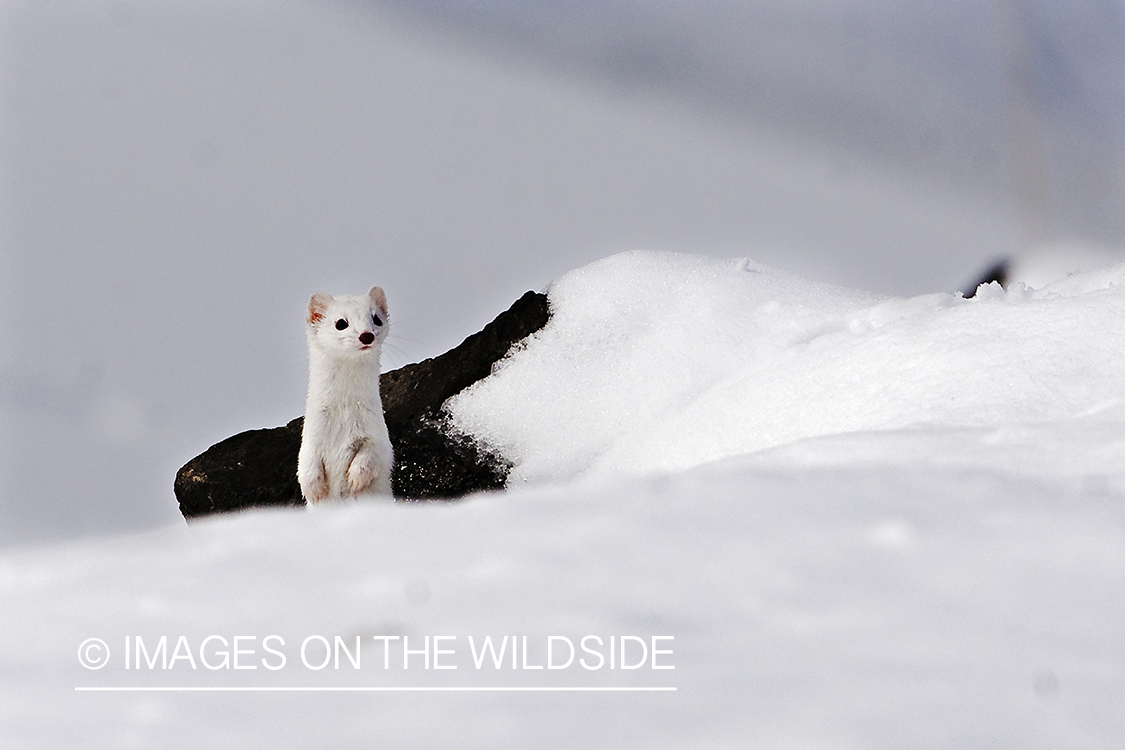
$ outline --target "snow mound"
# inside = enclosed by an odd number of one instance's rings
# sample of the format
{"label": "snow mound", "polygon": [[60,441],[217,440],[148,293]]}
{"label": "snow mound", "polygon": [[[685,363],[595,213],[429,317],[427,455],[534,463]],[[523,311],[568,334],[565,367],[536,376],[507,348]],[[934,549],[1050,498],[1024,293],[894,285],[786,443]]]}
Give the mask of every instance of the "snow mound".
{"label": "snow mound", "polygon": [[1035,291],[1019,283],[1007,291],[995,284],[982,286],[974,299],[940,292],[901,300],[808,281],[743,259],[725,261],[690,255],[637,251],[616,255],[568,273],[548,286],[552,321],[485,379],[448,403],[455,426],[495,446],[515,463],[511,481],[556,480],[582,475],[677,471],[722,458],[825,435],[920,426],[971,427],[1060,420],[1121,404],[1125,391],[1121,375],[1125,361],[1125,264],[1069,277]]}

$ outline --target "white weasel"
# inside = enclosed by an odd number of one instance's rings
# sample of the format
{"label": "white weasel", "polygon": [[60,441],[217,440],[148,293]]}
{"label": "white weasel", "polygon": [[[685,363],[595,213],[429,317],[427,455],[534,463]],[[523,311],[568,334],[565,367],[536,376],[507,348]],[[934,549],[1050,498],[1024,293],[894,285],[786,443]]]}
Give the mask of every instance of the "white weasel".
{"label": "white weasel", "polygon": [[314,294],[309,303],[306,329],[309,353],[309,384],[297,473],[302,493],[309,504],[350,499],[360,495],[392,495],[391,474],[393,453],[384,417],[379,388],[381,346],[388,330],[387,302],[382,289],[374,286],[366,296],[333,296],[322,293]]}

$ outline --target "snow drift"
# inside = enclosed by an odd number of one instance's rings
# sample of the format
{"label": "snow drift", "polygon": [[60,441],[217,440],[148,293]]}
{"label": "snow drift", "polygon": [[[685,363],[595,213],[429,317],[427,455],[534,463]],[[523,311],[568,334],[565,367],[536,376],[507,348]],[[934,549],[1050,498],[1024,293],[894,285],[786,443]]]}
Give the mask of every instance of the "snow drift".
{"label": "snow drift", "polygon": [[976,426],[1061,419],[1119,404],[1125,392],[1125,287],[1125,265],[1068,277],[1037,291],[1020,284],[1007,291],[992,283],[970,299],[954,294],[932,294],[907,299],[887,298],[815,283],[743,259],[728,261],[686,255],[634,252],[614,256],[564,275],[548,288],[553,318],[488,378],[456,397],[449,406],[455,425],[497,446],[516,463],[513,480],[563,479],[582,474],[672,471],[813,436],[914,426]]}

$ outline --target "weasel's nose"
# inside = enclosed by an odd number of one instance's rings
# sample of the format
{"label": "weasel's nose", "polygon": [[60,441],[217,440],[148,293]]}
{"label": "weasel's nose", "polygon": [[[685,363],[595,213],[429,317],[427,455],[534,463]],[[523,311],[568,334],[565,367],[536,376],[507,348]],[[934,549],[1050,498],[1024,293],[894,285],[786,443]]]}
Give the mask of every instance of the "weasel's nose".
{"label": "weasel's nose", "polygon": [[365,345],[369,345],[373,342],[375,337],[373,333],[369,332],[363,332],[359,337],[360,342]]}

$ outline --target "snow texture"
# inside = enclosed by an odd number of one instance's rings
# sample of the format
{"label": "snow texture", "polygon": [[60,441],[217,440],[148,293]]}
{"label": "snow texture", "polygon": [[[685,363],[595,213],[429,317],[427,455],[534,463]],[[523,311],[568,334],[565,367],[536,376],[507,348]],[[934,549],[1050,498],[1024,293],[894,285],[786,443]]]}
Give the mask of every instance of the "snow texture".
{"label": "snow texture", "polygon": [[807,281],[746,260],[723,261],[695,256],[637,252],[617,255],[567,274],[549,287],[552,321],[522,350],[501,363],[496,374],[454,399],[450,410],[460,428],[497,445],[516,461],[515,480],[563,479],[583,474],[672,471],[817,435],[930,426],[981,426],[1061,419],[1119,404],[1125,360],[1125,299],[1120,288],[1125,266],[1070,276],[1036,291],[1018,283],[1010,292],[989,284],[970,299],[943,293],[903,299],[880,297]]}
{"label": "snow texture", "polygon": [[[408,747],[1113,748],[1125,733],[1125,597],[1125,417],[1121,363],[1125,265],[1067,278],[1041,289],[985,287],[972,301],[945,294],[894,300],[812,283],[744,260],[724,262],[682,255],[629,252],[571,272],[551,285],[552,323],[451,410],[461,425],[481,430],[519,458],[513,489],[452,504],[363,504],[320,512],[258,511],[129,536],[5,550],[0,558],[0,735],[4,747]],[[671,653],[633,669],[525,669],[546,663],[548,637],[659,640]],[[676,687],[675,692],[87,692],[75,687],[473,687]],[[528,637],[524,662],[475,665],[468,638]],[[303,666],[300,644],[315,634],[362,650],[320,670]],[[405,670],[395,640],[386,663],[378,635],[409,637],[411,649],[443,635],[445,670],[416,653]],[[110,650],[105,668],[86,670],[75,656],[87,638],[102,638]],[[124,669],[125,645],[141,637],[154,667]],[[247,669],[212,668],[239,635]],[[266,636],[288,662],[269,670]],[[173,663],[164,670],[154,648],[162,635]],[[314,667],[326,653],[315,638],[308,654]]]}

